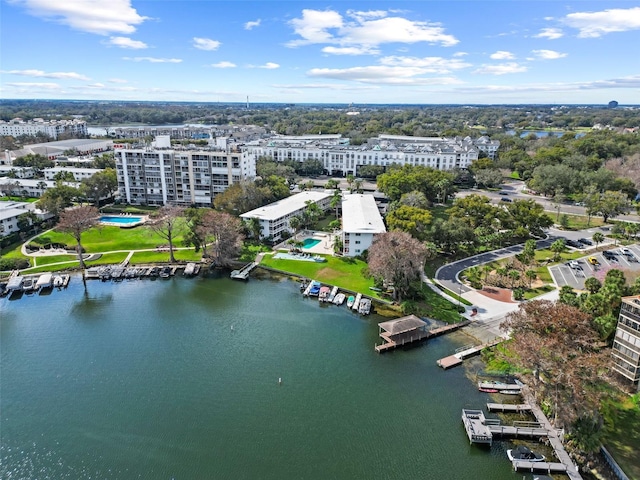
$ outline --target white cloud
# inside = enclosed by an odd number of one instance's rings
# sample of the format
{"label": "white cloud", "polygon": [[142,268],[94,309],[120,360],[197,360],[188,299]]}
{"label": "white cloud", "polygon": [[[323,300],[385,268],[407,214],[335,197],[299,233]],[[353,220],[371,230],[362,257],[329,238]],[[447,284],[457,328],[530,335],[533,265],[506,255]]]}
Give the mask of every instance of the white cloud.
{"label": "white cloud", "polygon": [[538,34],[534,35],[534,38],[546,38],[550,40],[558,39],[564,36],[564,34],[561,29],[555,28],[543,28]]}
{"label": "white cloud", "polygon": [[466,52],[457,52],[452,55],[454,57],[461,57],[466,56],[469,54]]}
{"label": "white cloud", "polygon": [[195,37],[193,39],[193,46],[198,49],[207,51],[211,51],[216,50],[221,46],[221,42],[207,38]]}
{"label": "white cloud", "polygon": [[425,73],[425,69],[417,67],[387,66],[382,65],[377,66],[369,66],[340,69],[318,68],[312,69],[306,73],[312,77],[329,78],[339,80],[346,80],[364,83],[394,85],[424,85],[451,84],[462,83],[458,79],[451,77],[433,78],[421,77],[419,76]]}
{"label": "white cloud", "polygon": [[563,58],[567,56],[567,53],[562,53],[551,50],[533,50],[532,52],[536,57],[537,59],[548,60]]}
{"label": "white cloud", "polygon": [[513,53],[506,51],[497,51],[489,56],[491,57],[489,58],[496,60],[510,60],[515,58],[515,56]]}
{"label": "white cloud", "polygon": [[276,88],[289,89],[325,89],[341,91],[351,91],[372,90],[376,90],[380,88],[372,85],[370,86],[357,85],[335,84],[331,84],[327,83],[325,84],[315,83],[313,84],[295,84],[291,85],[283,84],[277,84],[272,86]]}
{"label": "white cloud", "polygon": [[119,37],[110,37],[108,43],[111,45],[117,46],[121,48],[134,49],[144,49],[149,48],[147,44],[141,41],[134,40],[130,38],[126,37],[122,37],[118,36]]}
{"label": "white cloud", "polygon": [[280,65],[276,63],[272,62],[268,62],[263,65],[257,67],[257,68],[268,69],[276,69],[280,68]]}
{"label": "white cloud", "polygon": [[183,59],[169,58],[143,57],[122,57],[123,60],[138,62],[162,63],[181,63]]}
{"label": "white cloud", "polygon": [[227,61],[223,61],[213,64],[211,64],[211,67],[216,68],[235,68],[237,65],[231,62]]}
{"label": "white cloud", "polygon": [[12,3],[22,6],[33,16],[48,20],[52,20],[80,31],[103,35],[114,33],[129,34],[135,32],[137,26],[149,18],[142,16],[131,5],[131,0],[112,0],[99,2],[92,0],[8,0]]}
{"label": "white cloud", "polygon": [[640,29],[640,6],[627,9],[611,9],[595,12],[578,12],[569,14],[561,20],[563,23],[579,30],[578,38],[596,38],[609,33],[616,32],[622,32]]}
{"label": "white cloud", "polygon": [[245,23],[244,28],[247,30],[251,30],[256,27],[260,26],[261,22],[261,19],[258,19],[254,21],[249,21]]}
{"label": "white cloud", "polygon": [[1,73],[7,74],[24,76],[46,78],[62,79],[85,80],[89,80],[89,77],[75,72],[45,72],[41,70],[31,69],[25,70],[5,70]]}
{"label": "white cloud", "polygon": [[60,85],[56,83],[34,82],[10,82],[4,84],[7,86],[15,87],[23,89],[32,89],[30,88],[39,89],[56,89],[60,88]]}
{"label": "white cloud", "polygon": [[528,68],[526,66],[513,62],[503,63],[505,64],[491,65],[483,65],[472,73],[483,74],[500,75],[518,73],[526,72]]}
{"label": "white cloud", "polygon": [[375,55],[380,53],[379,49],[372,48],[368,46],[353,46],[345,47],[327,46],[322,48],[322,52],[324,53],[336,55]]}
{"label": "white cloud", "polygon": [[447,59],[440,57],[425,57],[421,58],[413,57],[387,56],[380,59],[380,64],[388,66],[413,67],[421,68],[423,74],[428,73],[447,74],[454,70],[458,70],[470,67],[472,64],[466,63],[459,59]]}
{"label": "white cloud", "polygon": [[[303,9],[301,18],[297,18],[290,21],[295,33],[301,37],[288,43],[289,47],[313,44],[324,44],[337,45],[342,48],[353,47],[371,49],[382,44],[395,43],[402,43],[409,44],[423,42],[445,46],[452,46],[459,42],[455,37],[444,33],[444,29],[440,24],[409,20],[398,16],[387,16],[388,12],[380,11],[361,12],[349,11],[350,20],[345,20],[340,13],[330,10],[321,11],[317,10]],[[342,49],[335,49],[336,54],[344,54]]]}
{"label": "white cloud", "polygon": [[104,84],[100,83],[96,83],[92,84],[87,84],[86,87],[93,88],[104,88],[105,86]]}
{"label": "white cloud", "polygon": [[121,84],[125,84],[129,82],[128,81],[124,79],[117,78],[114,78],[107,80],[111,83]]}

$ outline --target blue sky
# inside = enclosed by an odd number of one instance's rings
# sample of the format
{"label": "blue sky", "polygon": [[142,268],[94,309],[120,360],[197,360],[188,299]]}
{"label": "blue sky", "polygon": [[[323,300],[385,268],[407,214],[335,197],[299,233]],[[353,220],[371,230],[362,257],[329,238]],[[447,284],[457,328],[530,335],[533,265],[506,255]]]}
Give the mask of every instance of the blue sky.
{"label": "blue sky", "polygon": [[623,104],[640,104],[640,1],[457,1],[318,1],[104,0],[0,0],[0,95],[4,98],[27,98],[244,102],[248,96],[250,102],[323,103],[494,104],[501,103],[605,104],[613,99]]}

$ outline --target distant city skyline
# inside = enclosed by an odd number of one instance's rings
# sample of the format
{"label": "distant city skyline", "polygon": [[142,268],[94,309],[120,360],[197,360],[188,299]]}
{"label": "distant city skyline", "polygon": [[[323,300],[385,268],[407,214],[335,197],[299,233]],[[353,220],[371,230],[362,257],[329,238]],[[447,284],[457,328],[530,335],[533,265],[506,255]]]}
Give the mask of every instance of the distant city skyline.
{"label": "distant city skyline", "polygon": [[640,2],[626,1],[425,1],[266,1],[0,0],[0,97],[7,99],[59,99],[224,102],[278,103],[430,104],[606,104],[613,99],[622,104],[640,104],[640,65],[634,47],[640,43]]}

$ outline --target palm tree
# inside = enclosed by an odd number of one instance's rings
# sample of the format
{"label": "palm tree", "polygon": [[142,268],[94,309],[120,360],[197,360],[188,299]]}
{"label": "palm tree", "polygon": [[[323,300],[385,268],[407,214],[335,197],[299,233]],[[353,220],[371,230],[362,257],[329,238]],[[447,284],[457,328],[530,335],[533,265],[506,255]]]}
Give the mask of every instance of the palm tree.
{"label": "palm tree", "polygon": [[340,190],[335,190],[330,202],[330,207],[334,209],[335,209],[335,213],[336,219],[337,221],[339,219],[339,215],[338,208],[341,204],[342,200],[342,196]]}
{"label": "palm tree", "polygon": [[537,274],[536,270],[532,269],[528,269],[530,270],[526,270],[525,275],[529,281],[529,288],[533,287],[532,286],[533,280],[534,282],[537,278]]}
{"label": "palm tree", "polygon": [[554,261],[558,261],[562,252],[564,252],[565,248],[566,248],[565,243],[562,239],[557,239],[559,240],[556,240],[551,244],[550,249],[554,254]]}
{"label": "palm tree", "polygon": [[289,227],[293,229],[294,237],[302,224],[302,220],[299,216],[295,216],[289,219]]}
{"label": "palm tree", "polygon": [[482,268],[484,275],[484,282],[486,283],[487,280],[489,275],[493,270],[493,267],[490,265],[492,264],[485,264]]}
{"label": "palm tree", "polygon": [[509,270],[508,275],[511,281],[511,288],[514,288],[515,282],[519,280],[521,276],[520,272],[518,270],[512,269],[513,270]]}
{"label": "palm tree", "polygon": [[505,276],[506,277],[508,273],[508,269],[505,267],[500,267],[496,269],[496,273],[498,276],[501,284],[503,280]]}
{"label": "palm tree", "polygon": [[595,232],[592,237],[593,241],[596,245],[596,250],[598,249],[598,245],[603,242],[604,242],[605,238],[605,236],[600,232]]}

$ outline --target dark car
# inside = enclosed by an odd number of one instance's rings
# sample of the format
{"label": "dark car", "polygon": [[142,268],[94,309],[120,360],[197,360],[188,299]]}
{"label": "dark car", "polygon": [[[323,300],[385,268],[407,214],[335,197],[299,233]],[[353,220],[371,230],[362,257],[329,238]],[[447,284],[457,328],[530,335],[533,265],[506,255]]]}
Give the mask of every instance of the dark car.
{"label": "dark car", "polygon": [[566,245],[575,248],[580,249],[584,248],[584,245],[581,243],[570,239],[565,241]]}
{"label": "dark car", "polygon": [[500,194],[499,195],[505,196],[510,194],[509,193],[509,192],[502,191],[498,193]]}
{"label": "dark car", "polygon": [[513,201],[509,198],[504,197],[500,199],[502,202],[506,202],[510,203]]}
{"label": "dark car", "polygon": [[581,238],[577,241],[583,244],[591,246],[594,243],[589,239],[585,238]]}

